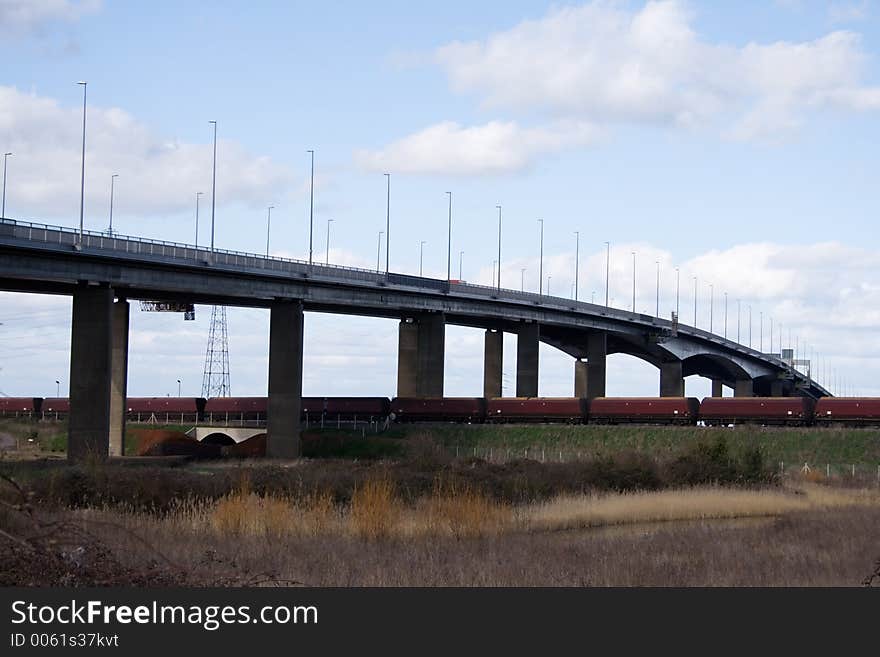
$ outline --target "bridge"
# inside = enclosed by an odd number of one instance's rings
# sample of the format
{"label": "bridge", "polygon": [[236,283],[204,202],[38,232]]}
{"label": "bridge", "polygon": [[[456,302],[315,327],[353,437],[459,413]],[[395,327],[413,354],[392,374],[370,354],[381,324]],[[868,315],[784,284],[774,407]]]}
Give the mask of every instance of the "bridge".
{"label": "bridge", "polygon": [[0,218],[0,290],[68,295],[73,297],[68,458],[78,460],[121,454],[124,431],[130,299],[270,308],[267,455],[288,458],[299,454],[304,310],[399,319],[397,396],[443,397],[445,325],[450,324],[485,329],[484,397],[501,397],[503,333],[517,335],[516,396],[531,397],[538,395],[538,343],[552,345],[574,358],[574,396],[592,398],[605,395],[607,355],[624,352],[658,367],[660,396],[683,396],[684,377],[696,374],[712,379],[712,396],[720,396],[725,384],[738,396],[827,396],[829,392],[776,355],[766,354],[704,330],[657,317],[552,296],[388,272],[350,268],[163,241],[85,231]]}

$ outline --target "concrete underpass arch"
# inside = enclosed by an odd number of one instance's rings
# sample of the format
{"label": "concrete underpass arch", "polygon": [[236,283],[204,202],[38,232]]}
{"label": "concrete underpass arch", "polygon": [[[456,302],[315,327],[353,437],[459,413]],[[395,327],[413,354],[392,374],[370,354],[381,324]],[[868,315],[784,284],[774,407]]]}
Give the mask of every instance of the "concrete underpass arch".
{"label": "concrete underpass arch", "polygon": [[681,363],[684,377],[698,375],[710,379],[720,380],[732,388],[737,380],[751,379],[750,374],[738,364],[730,359],[716,354],[697,354],[684,359]]}
{"label": "concrete underpass arch", "polygon": [[211,433],[202,439],[201,442],[207,444],[223,446],[231,446],[236,444],[236,441],[229,435],[220,431],[216,431]]}

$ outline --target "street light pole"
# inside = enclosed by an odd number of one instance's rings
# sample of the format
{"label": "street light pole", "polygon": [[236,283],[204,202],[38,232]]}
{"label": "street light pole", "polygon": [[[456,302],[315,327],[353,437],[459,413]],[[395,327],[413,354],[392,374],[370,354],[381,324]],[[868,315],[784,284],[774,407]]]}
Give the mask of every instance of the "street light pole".
{"label": "street light pole", "polygon": [[750,304],[748,307],[748,314],[749,334],[748,345],[750,349],[752,346],[752,309]]}
{"label": "street light pole", "polygon": [[656,263],[657,272],[656,270],[656,304],[655,315],[658,319],[660,317],[659,312],[659,305],[660,283],[660,264],[659,259]]}
{"label": "street light pole", "polygon": [[326,248],[325,265],[329,265],[330,241],[330,224],[335,220],[331,219],[327,219],[327,229]]}
{"label": "street light pole", "polygon": [[763,311],[759,311],[759,351],[763,354]]}
{"label": "street light pole", "polygon": [[727,339],[728,315],[728,294],[726,291],[724,294],[724,327],[723,338]]}
{"label": "street light pole", "polygon": [[680,320],[680,268],[676,268],[676,317],[677,321]]}
{"label": "street light pole", "polygon": [[419,276],[422,277],[423,273],[423,247],[426,242],[427,241],[420,241],[420,247],[419,270]]}
{"label": "street light pole", "polygon": [[606,308],[609,307],[609,288],[610,266],[610,242],[606,241],[606,277],[605,286],[606,290],[605,299],[605,304]]}
{"label": "street light pole", "polygon": [[195,226],[195,246],[198,247],[198,239],[199,217],[199,198],[204,192],[196,192],[196,203]]}
{"label": "street light pole", "polygon": [[548,275],[547,280],[548,281],[547,288],[547,296],[551,296],[550,289],[550,284],[552,277],[551,275]]}
{"label": "street light pole", "polygon": [[741,330],[740,332],[741,324],[741,300],[737,298],[737,343],[741,345]]}
{"label": "street light pole", "polygon": [[574,289],[574,300],[578,302],[578,290],[579,268],[579,231],[575,231],[576,241],[576,253]]}
{"label": "street light pole", "polygon": [[271,216],[271,210],[275,207],[270,205],[267,209],[267,233],[266,252],[266,256],[269,257],[270,234]]}
{"label": "street light pole", "polygon": [[11,152],[5,152],[4,155],[3,178],[2,195],[2,209],[0,209],[0,217],[5,218],[5,205],[6,197],[7,175],[7,163],[9,155],[10,156],[14,154]]}
{"label": "street light pole", "polygon": [[306,150],[310,155],[310,213],[309,236],[309,264],[313,264],[313,230],[314,208],[314,149]]}
{"label": "street light pole", "polygon": [[524,274],[526,270],[526,268],[521,268],[521,292],[524,292]]}
{"label": "street light pole", "polygon": [[493,260],[492,281],[492,285],[495,286],[496,274],[497,260]]}
{"label": "street light pole", "polygon": [[56,385],[56,397],[59,398],[60,398],[60,381],[58,380],[55,381]]}
{"label": "street light pole", "polygon": [[632,252],[633,260],[633,277],[632,300],[632,312],[636,314],[636,252],[634,251]]}
{"label": "street light pole", "polygon": [[463,258],[464,251],[460,251],[459,266],[459,280],[463,280],[462,270],[462,266]]}
{"label": "street light pole", "polygon": [[83,243],[84,223],[84,181],[85,159],[86,137],[86,111],[87,81],[80,81],[76,84],[82,85],[83,89],[83,117],[82,140],[81,173],[81,192],[80,215],[80,221],[79,244],[81,248]]}
{"label": "street light pole", "polygon": [[695,275],[693,278],[694,282],[694,323],[693,325],[695,329],[697,326],[697,308],[698,286],[698,279]]}
{"label": "street light pole", "polygon": [[214,126],[213,145],[213,157],[212,180],[212,197],[211,220],[211,251],[214,252],[215,220],[216,188],[216,161],[217,139],[217,121],[208,121]]}
{"label": "street light pole", "polygon": [[498,263],[497,284],[497,288],[500,292],[501,284],[501,255],[502,233],[502,206],[497,204],[498,214]]}
{"label": "street light pole", "polygon": [[380,266],[381,244],[381,238],[385,231],[378,231],[377,256],[377,269],[376,267],[377,274],[380,270]]}
{"label": "street light pole", "polygon": [[181,395],[181,380],[179,379],[177,379],[178,389],[178,397],[182,396]]}
{"label": "street light pole", "polygon": [[386,274],[389,274],[390,252],[390,173],[385,173],[387,181],[386,215],[386,229],[385,233],[386,239]]}
{"label": "street light pole", "polygon": [[540,235],[539,268],[539,295],[542,295],[543,291],[542,279],[543,277],[543,235],[544,219],[537,219],[540,224]]}
{"label": "street light pole", "polygon": [[109,222],[108,233],[111,237],[113,233],[113,215],[114,193],[114,188],[115,178],[118,177],[118,174],[112,174],[111,177],[110,203],[109,216]]}
{"label": "street light pole", "polygon": [[447,281],[451,280],[451,248],[452,226],[452,192],[447,190],[448,200],[448,239],[447,262]]}
{"label": "street light pole", "polygon": [[710,333],[713,333],[713,324],[714,302],[714,285],[710,283],[709,285],[710,289]]}

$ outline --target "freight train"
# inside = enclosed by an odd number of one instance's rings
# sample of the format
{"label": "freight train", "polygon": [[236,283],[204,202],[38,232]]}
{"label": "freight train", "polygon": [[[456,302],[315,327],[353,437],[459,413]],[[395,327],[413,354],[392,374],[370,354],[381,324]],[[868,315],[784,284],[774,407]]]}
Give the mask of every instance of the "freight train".
{"label": "freight train", "polygon": [[[653,398],[599,398],[591,400],[574,398],[459,398],[303,397],[301,418],[309,424],[323,421],[366,422],[389,420],[401,423],[433,422],[488,423],[654,424],[723,426],[741,424],[792,426],[880,426],[880,398],[842,398],[824,397],[816,402],[803,397],[743,397],[698,399],[685,397]],[[127,419],[134,422],[183,423],[265,423],[267,415],[267,397],[190,398],[174,397],[127,398]],[[70,411],[69,399],[63,398],[0,398],[0,416],[29,417],[40,419],[64,419]]]}

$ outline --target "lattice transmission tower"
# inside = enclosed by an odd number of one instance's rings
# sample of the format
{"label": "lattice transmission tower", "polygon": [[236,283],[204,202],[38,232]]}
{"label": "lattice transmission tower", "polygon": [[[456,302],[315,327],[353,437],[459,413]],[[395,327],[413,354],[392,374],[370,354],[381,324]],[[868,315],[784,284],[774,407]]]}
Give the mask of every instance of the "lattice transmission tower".
{"label": "lattice transmission tower", "polygon": [[212,307],[212,315],[207,346],[201,396],[205,398],[228,397],[231,393],[230,380],[226,310],[225,306],[216,306]]}

